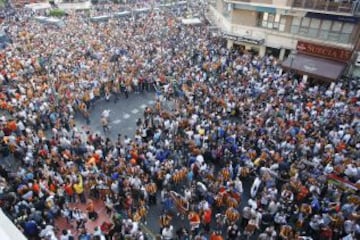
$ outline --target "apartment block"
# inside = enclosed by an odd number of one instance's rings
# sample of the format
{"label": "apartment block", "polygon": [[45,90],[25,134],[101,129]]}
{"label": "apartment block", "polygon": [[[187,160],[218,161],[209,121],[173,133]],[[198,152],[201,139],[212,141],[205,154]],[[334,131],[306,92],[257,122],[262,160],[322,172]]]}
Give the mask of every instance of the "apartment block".
{"label": "apartment block", "polygon": [[[257,53],[261,56],[268,55],[273,55],[281,60],[284,68],[292,69],[298,73],[311,78],[323,78],[327,80],[335,80],[344,74],[352,74],[358,67],[356,63],[360,44],[360,0],[211,0],[210,4],[209,13],[212,21],[221,31],[222,36],[227,40],[227,46],[240,48]],[[327,76],[324,72],[329,72]]]}

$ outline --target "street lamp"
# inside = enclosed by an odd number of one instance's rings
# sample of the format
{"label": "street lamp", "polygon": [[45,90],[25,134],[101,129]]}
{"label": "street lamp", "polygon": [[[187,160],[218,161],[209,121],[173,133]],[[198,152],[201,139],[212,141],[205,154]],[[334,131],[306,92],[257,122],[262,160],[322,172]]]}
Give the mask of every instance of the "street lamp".
{"label": "street lamp", "polygon": [[293,50],[290,54],[289,56],[290,60],[290,70],[289,72],[291,76],[296,72],[293,70],[293,64],[294,60],[296,57],[296,52],[297,54],[296,50]]}

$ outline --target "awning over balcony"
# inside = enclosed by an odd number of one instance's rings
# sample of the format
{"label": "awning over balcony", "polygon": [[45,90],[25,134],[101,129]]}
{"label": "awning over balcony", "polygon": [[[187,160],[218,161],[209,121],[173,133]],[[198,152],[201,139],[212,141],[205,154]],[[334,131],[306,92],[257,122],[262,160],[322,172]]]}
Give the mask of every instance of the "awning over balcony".
{"label": "awning over balcony", "polygon": [[345,63],[338,62],[322,58],[310,56],[302,54],[294,54],[296,55],[291,55],[282,63],[282,67],[293,70],[301,74],[308,75],[315,78],[327,80],[335,80],[339,78],[342,74],[346,66]]}

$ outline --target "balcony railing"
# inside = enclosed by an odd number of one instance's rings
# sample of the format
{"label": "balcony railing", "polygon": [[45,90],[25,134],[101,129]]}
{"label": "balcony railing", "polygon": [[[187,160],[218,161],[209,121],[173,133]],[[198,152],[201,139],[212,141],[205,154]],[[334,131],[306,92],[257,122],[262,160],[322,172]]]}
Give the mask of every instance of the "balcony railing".
{"label": "balcony railing", "polygon": [[296,8],[313,9],[311,10],[325,11],[343,13],[348,13],[353,14],[354,12],[354,8],[359,1],[341,0],[293,0],[292,7]]}
{"label": "balcony railing", "polygon": [[[305,9],[321,11],[333,12],[345,14],[350,14],[360,16],[360,0],[287,0],[284,2],[285,6],[296,8],[300,8]],[[270,4],[277,5],[279,0],[224,0],[226,1],[244,3]]]}

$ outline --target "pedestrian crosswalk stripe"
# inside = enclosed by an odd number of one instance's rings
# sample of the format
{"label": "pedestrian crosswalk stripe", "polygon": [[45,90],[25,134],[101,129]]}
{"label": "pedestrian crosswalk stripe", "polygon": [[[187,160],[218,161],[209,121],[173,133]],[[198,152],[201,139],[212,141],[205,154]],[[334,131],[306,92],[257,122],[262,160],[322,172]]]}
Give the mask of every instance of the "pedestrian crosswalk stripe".
{"label": "pedestrian crosswalk stripe", "polygon": [[111,122],[114,124],[118,124],[121,123],[121,119],[117,119]]}
{"label": "pedestrian crosswalk stripe", "polygon": [[131,112],[134,114],[138,113],[140,111],[137,109],[133,109]]}
{"label": "pedestrian crosswalk stripe", "polygon": [[128,114],[124,114],[123,118],[126,119],[130,118],[130,115]]}
{"label": "pedestrian crosswalk stripe", "polygon": [[147,102],[151,105],[152,105],[156,102],[155,101],[151,100]]}
{"label": "pedestrian crosswalk stripe", "polygon": [[140,108],[145,109],[147,106],[144,104],[140,106]]}

